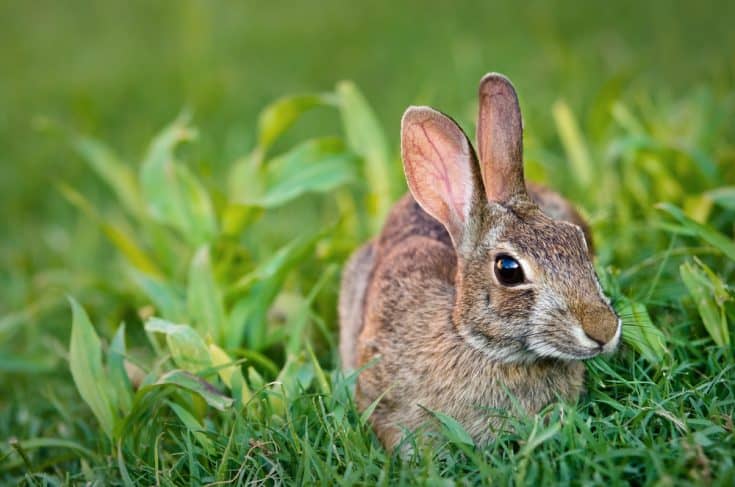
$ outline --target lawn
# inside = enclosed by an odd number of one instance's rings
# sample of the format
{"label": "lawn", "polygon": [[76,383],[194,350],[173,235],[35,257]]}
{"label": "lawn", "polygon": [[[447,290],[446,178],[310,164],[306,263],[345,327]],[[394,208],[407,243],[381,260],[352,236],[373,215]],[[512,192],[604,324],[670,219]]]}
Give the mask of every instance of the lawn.
{"label": "lawn", "polygon": [[[694,6],[667,2],[578,2],[473,5],[469,2],[279,3],[135,2],[115,4],[74,1],[0,4],[0,297],[0,484],[43,485],[360,484],[735,485],[735,284],[735,33],[730,26],[735,10],[729,1]],[[428,104],[454,116],[468,133],[474,133],[477,82],[486,71],[502,71],[514,81],[523,111],[527,178],[550,185],[574,201],[590,223],[595,241],[597,272],[624,323],[624,344],[615,355],[588,361],[587,391],[576,404],[552,404],[538,416],[507,415],[507,427],[484,449],[471,444],[463,430],[447,420],[433,442],[417,435],[413,457],[404,458],[385,452],[350,396],[356,378],[338,371],[336,305],[341,267],[352,251],[378,231],[388,208],[406,190],[398,153],[399,118],[409,104]]]}

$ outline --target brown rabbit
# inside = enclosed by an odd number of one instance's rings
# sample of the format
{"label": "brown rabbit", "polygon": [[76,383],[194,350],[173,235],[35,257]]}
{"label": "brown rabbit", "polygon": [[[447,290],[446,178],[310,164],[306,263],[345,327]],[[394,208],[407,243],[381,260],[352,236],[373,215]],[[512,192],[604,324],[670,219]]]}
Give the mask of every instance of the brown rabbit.
{"label": "brown rabbit", "polygon": [[379,357],[357,377],[356,402],[362,410],[383,395],[369,420],[386,448],[395,448],[405,430],[414,430],[430,418],[429,410],[440,411],[456,418],[480,445],[491,441],[492,409],[512,410],[515,402],[531,414],[558,398],[574,401],[582,390],[585,366],[579,361],[616,349],[622,324],[602,292],[593,267],[582,219],[563,197],[539,186],[526,187],[523,174],[521,113],[514,87],[504,76],[492,73],[482,79],[479,90],[480,104],[477,128],[479,162],[467,137],[452,119],[428,107],[410,107],[402,118],[402,159],[410,192],[394,206],[380,235],[353,254],[344,271],[340,300],[340,352],[345,369],[356,369]]}

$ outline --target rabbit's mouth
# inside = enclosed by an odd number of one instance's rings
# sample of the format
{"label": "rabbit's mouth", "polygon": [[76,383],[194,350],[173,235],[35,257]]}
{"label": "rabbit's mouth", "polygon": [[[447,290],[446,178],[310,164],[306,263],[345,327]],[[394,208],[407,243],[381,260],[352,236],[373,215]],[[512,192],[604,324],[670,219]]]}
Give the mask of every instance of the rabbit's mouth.
{"label": "rabbit's mouth", "polygon": [[552,328],[547,325],[538,326],[536,331],[526,336],[525,340],[528,350],[541,358],[555,358],[565,360],[586,360],[602,354],[612,353],[618,345],[621,329],[619,324],[614,337],[609,342],[602,344],[590,338],[580,326],[563,327],[564,332],[557,326]]}

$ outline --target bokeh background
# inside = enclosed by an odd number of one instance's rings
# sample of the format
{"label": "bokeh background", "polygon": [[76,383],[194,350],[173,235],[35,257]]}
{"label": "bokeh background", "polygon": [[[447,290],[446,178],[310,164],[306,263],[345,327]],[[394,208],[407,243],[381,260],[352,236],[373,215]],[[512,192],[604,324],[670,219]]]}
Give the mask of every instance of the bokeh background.
{"label": "bokeh background", "polygon": [[[678,260],[653,279],[657,253],[675,245],[662,225],[651,238],[652,221],[664,219],[652,204],[671,199],[699,222],[707,220],[730,239],[735,198],[728,193],[719,207],[705,191],[735,184],[735,2],[620,1],[558,2],[379,1],[261,2],[150,1],[102,2],[0,2],[0,410],[0,437],[71,436],[94,442],[94,422],[60,426],[81,407],[67,369],[70,314],[65,295],[74,295],[86,308],[106,341],[122,318],[139,324],[138,308],[146,303],[120,271],[118,255],[95,224],[61,195],[60,184],[71,185],[111,219],[122,214],[113,194],[71,145],[69,133],[85,134],[105,142],[133,169],[142,161],[152,137],[184,111],[190,112],[199,137],[178,152],[211,193],[215,206],[222,206],[231,164],[255,147],[257,115],[269,102],[288,94],[330,92],[340,80],[351,80],[362,91],[384,129],[395,167],[395,185],[402,185],[398,153],[400,115],[409,104],[428,104],[454,116],[471,134],[474,130],[477,81],[488,71],[504,72],[515,83],[523,110],[528,174],[565,191],[591,219],[600,241],[601,263],[623,269],[609,284],[619,295],[634,296],[643,304],[668,308],[688,296],[678,277]],[[264,259],[299,232],[310,233],[337,217],[336,205],[308,196],[263,218],[242,241],[254,263]],[[564,112],[573,114],[594,168],[610,159],[614,183],[593,181],[581,187],[565,160],[576,141],[562,138]],[[340,119],[327,109],[306,113],[274,146],[274,154],[306,138],[342,132]],[[315,308],[334,335],[336,276]],[[340,263],[363,236],[345,233],[333,239],[331,258]],[[298,270],[294,288],[317,280],[321,265],[311,261]],[[661,313],[653,319],[662,328],[695,315],[695,306],[689,302],[674,318]],[[733,276],[732,260],[707,261],[724,276]],[[316,349],[324,363],[335,365],[328,342]],[[265,353],[280,365],[283,353],[267,349]],[[679,228],[671,231],[690,237],[697,233]],[[132,341],[144,342],[139,328]],[[702,255],[718,254],[709,247]]]}
{"label": "bokeh background", "polygon": [[[735,32],[731,24],[735,11],[731,2],[523,2],[447,2],[427,1],[351,3],[330,0],[323,2],[134,2],[99,4],[81,1],[36,3],[23,6],[11,1],[0,6],[2,76],[0,82],[2,160],[0,180],[3,243],[23,252],[34,246],[44,225],[63,222],[69,215],[48,186],[51,181],[93,178],[59,140],[38,129],[45,117],[108,142],[130,160],[138,158],[153,134],[185,108],[190,108],[201,131],[196,158],[218,173],[252,144],[255,115],[266,103],[286,93],[330,90],[342,78],[357,82],[385,126],[393,147],[397,145],[399,117],[409,103],[430,103],[461,119],[472,120],[475,84],[485,71],[500,71],[511,77],[519,92],[529,135],[547,148],[559,144],[551,120],[551,103],[562,97],[585,119],[596,116],[588,111],[595,98],[612,91],[640,91],[656,97],[678,97],[705,87],[715,92],[730,92],[733,84]],[[327,123],[316,115],[297,130]]]}

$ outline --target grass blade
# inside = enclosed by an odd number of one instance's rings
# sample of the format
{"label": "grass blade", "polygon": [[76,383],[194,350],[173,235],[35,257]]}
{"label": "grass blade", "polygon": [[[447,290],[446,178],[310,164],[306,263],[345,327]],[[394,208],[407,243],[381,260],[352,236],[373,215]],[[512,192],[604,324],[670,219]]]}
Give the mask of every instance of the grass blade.
{"label": "grass blade", "polygon": [[696,265],[691,262],[686,262],[680,266],[680,275],[683,281],[696,305],[705,328],[710,336],[717,345],[721,347],[730,346],[730,337],[724,303],[731,298],[724,283],[703,263],[695,258]]}
{"label": "grass blade", "polygon": [[336,88],[342,121],[350,149],[364,160],[364,172],[369,193],[368,209],[371,216],[374,230],[378,229],[393,202],[394,190],[392,184],[391,163],[385,133],[373,111],[362,94],[353,83],[344,81],[338,84]]}
{"label": "grass blade", "polygon": [[189,270],[187,297],[187,305],[190,316],[196,329],[203,335],[209,335],[214,341],[219,342],[226,331],[226,318],[222,294],[214,277],[209,250],[207,246],[199,248],[192,260]]}
{"label": "grass blade", "polygon": [[90,408],[107,436],[112,439],[116,421],[116,406],[113,402],[113,395],[108,388],[108,378],[102,363],[101,343],[85,311],[73,298],[69,298],[72,309],[72,327],[69,354],[70,367],[74,382],[81,396]]}
{"label": "grass blade", "polygon": [[656,207],[672,216],[684,227],[694,233],[700,238],[718,249],[730,259],[735,261],[735,243],[727,237],[708,225],[697,222],[685,215],[681,209],[669,203],[659,203]]}
{"label": "grass blade", "polygon": [[617,307],[617,311],[623,322],[622,327],[622,333],[624,342],[629,345],[640,354],[648,361],[655,364],[660,363],[668,353],[665,343],[665,338],[662,332],[653,324],[646,308],[642,303],[635,302],[628,300],[623,300],[620,306]]}

